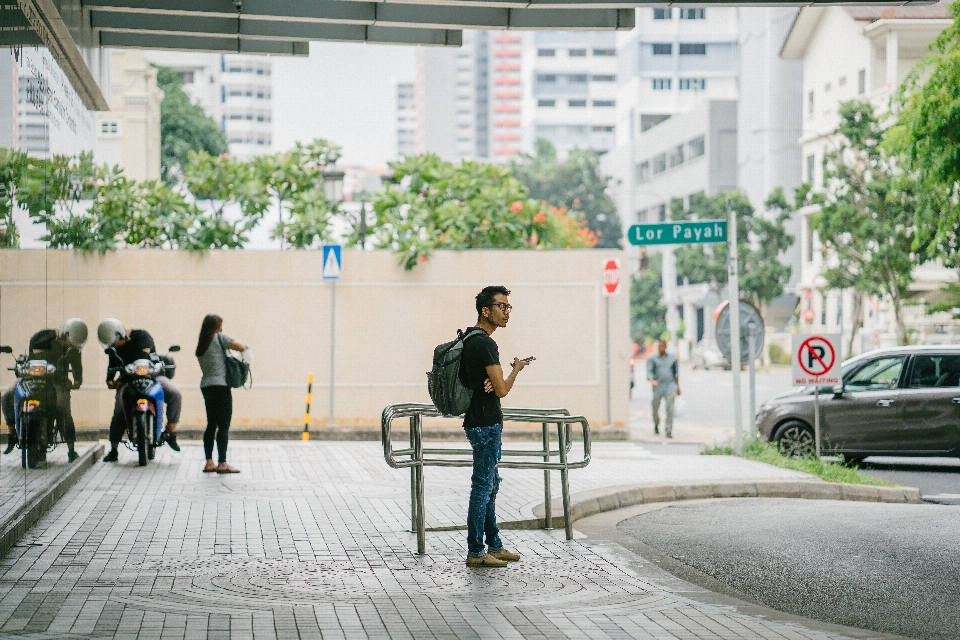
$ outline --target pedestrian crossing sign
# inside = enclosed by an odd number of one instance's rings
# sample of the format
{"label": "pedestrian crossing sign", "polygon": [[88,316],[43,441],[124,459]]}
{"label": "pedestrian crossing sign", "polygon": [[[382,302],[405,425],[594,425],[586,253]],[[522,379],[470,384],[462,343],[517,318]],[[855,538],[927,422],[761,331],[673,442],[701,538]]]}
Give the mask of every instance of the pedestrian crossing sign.
{"label": "pedestrian crossing sign", "polygon": [[322,264],[323,262],[322,273],[323,280],[339,280],[341,276],[341,253],[342,247],[338,244],[323,245]]}

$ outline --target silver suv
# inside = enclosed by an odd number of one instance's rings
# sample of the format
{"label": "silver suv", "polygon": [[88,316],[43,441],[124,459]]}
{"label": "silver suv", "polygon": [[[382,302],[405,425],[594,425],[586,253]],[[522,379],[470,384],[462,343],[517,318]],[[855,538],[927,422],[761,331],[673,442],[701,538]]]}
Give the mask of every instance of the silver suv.
{"label": "silver suv", "polygon": [[[960,345],[904,347],[875,350],[847,360],[842,366],[842,384],[835,387],[820,387],[820,421],[823,453],[841,453],[848,462],[857,462],[870,455],[927,456],[960,456]],[[814,388],[808,385],[770,399],[761,406],[756,417],[756,426],[763,437],[778,444],[787,455],[812,455],[814,450]]]}

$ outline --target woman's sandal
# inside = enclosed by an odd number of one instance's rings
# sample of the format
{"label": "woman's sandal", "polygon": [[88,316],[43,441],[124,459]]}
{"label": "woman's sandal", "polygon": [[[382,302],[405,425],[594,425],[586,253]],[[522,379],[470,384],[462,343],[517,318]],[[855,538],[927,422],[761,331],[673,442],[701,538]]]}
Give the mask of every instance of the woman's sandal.
{"label": "woman's sandal", "polygon": [[229,464],[223,463],[215,468],[216,472],[221,474],[226,473],[240,473],[240,470],[229,465]]}
{"label": "woman's sandal", "polygon": [[209,466],[205,466],[203,470],[203,473],[217,472],[217,468],[216,465],[211,465]]}

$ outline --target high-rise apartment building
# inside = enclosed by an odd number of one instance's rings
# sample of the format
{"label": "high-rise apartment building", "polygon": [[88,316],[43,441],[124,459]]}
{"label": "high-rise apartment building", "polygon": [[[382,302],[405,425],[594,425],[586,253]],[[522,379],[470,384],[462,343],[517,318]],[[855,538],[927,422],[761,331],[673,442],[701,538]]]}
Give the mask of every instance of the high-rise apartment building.
{"label": "high-rise apartment building", "polygon": [[184,90],[196,102],[222,127],[227,136],[230,153],[243,160],[273,152],[272,66],[269,57],[245,55],[163,51],[149,51],[146,58],[152,63],[173,68],[184,81]]}
{"label": "high-rise apartment building", "polygon": [[562,153],[578,148],[604,152],[614,147],[617,106],[617,59],[616,34],[612,32],[554,32],[544,31],[526,34],[524,43],[523,70],[525,88],[522,112],[524,127],[523,147],[526,152],[532,151],[536,140],[542,138],[548,140]]}
{"label": "high-rise apartment building", "polygon": [[417,150],[416,145],[415,85],[411,82],[399,82],[396,86],[396,105],[397,157],[401,158],[416,154]]}
{"label": "high-rise apartment building", "polygon": [[490,84],[491,94],[490,160],[496,163],[505,163],[522,153],[522,109],[524,89],[522,68],[523,54],[523,34],[508,32],[492,33]]}

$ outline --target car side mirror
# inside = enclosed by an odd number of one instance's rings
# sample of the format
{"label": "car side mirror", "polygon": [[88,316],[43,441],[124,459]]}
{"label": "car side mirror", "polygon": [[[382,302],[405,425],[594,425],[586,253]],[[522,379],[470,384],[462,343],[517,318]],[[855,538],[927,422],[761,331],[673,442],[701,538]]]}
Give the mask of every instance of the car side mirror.
{"label": "car side mirror", "polygon": [[833,395],[835,399],[839,398],[843,396],[843,386],[841,385],[835,385],[832,390],[833,391]]}
{"label": "car side mirror", "polygon": [[0,353],[4,353],[11,354],[13,353],[12,347],[4,345],[0,347]]}
{"label": "car side mirror", "polygon": [[169,347],[168,351],[171,352],[178,352],[181,350],[179,345],[173,345]]}

